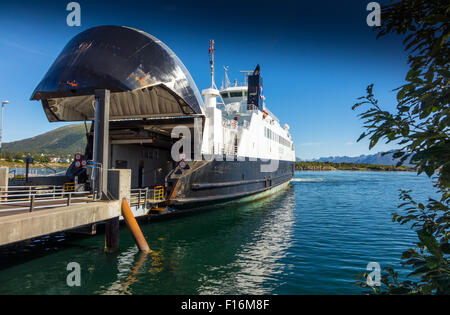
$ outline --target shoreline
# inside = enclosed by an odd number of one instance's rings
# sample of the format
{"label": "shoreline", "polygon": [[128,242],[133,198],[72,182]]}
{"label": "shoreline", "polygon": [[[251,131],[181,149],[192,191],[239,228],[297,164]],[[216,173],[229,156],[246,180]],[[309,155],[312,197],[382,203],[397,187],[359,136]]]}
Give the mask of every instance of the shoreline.
{"label": "shoreline", "polygon": [[[383,165],[362,164],[354,163],[342,163],[320,162],[296,162],[295,167],[295,171],[336,171],[340,170],[351,171],[382,171],[397,172],[401,171],[416,172],[417,170],[416,168],[404,166],[396,167],[397,166]],[[29,165],[30,169],[49,168],[67,168],[71,165],[68,163],[54,163],[42,164],[34,163]],[[0,167],[9,167],[10,169],[19,168],[25,168],[26,164],[23,162],[12,162],[0,161]]]}
{"label": "shoreline", "polygon": [[403,166],[382,165],[370,164],[348,163],[319,162],[296,162],[295,167],[296,171],[355,171],[372,171],[395,172],[404,171],[413,172],[417,172],[417,169],[413,167]]}
{"label": "shoreline", "polygon": [[327,171],[331,172],[334,171],[350,171],[348,172],[355,171],[362,171],[373,172],[371,171],[380,172],[394,172],[392,173],[399,172],[416,172],[416,170],[396,169],[397,170],[387,169],[318,169],[310,168],[312,169],[300,168],[295,168],[295,171],[300,171],[298,172],[307,171],[318,171],[316,172]]}
{"label": "shoreline", "polygon": [[[29,165],[30,170],[31,169],[35,169],[56,168],[67,168],[71,165],[67,163],[49,163],[43,164],[33,163]],[[23,162],[14,162],[0,161],[0,167],[9,167],[10,169],[21,168],[26,168],[26,164]]]}

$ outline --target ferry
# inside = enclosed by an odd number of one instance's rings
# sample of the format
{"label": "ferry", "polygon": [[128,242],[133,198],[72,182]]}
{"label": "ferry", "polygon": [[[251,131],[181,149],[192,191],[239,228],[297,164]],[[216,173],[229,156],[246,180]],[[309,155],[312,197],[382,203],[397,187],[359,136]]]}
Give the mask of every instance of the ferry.
{"label": "ferry", "polygon": [[[97,26],[78,34],[64,48],[33,93],[31,99],[40,101],[49,121],[95,121],[96,90],[110,90],[109,109],[108,168],[131,169],[132,176],[131,187],[136,188],[164,186],[166,205],[176,209],[189,209],[235,201],[249,201],[266,196],[286,187],[294,175],[295,153],[292,137],[287,124],[282,125],[266,104],[263,92],[263,81],[259,65],[252,71],[244,71],[245,79],[243,83],[229,82],[226,67],[224,84],[218,90],[214,78],[214,41],[210,41],[209,49],[211,85],[200,93],[187,69],[171,49],[157,38],[147,33],[133,28],[120,26]],[[89,186],[93,177],[91,168],[72,164],[67,171],[67,176],[72,176]],[[84,154],[85,159],[95,163],[94,144],[95,127],[93,122],[90,128],[86,127],[87,145]]]}

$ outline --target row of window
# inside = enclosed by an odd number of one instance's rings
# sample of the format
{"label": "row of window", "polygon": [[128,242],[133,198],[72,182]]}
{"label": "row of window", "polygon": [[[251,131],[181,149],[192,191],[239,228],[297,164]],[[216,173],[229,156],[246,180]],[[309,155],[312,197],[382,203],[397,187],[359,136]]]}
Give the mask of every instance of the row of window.
{"label": "row of window", "polygon": [[264,133],[266,138],[270,139],[279,143],[287,147],[291,147],[291,145],[289,141],[283,137],[277,134],[270,129],[266,127],[265,126],[265,131]]}
{"label": "row of window", "polygon": [[243,97],[241,96],[247,97],[247,91],[236,91],[232,92],[221,92],[221,95],[223,99],[227,98],[232,97],[230,98],[239,97]]}

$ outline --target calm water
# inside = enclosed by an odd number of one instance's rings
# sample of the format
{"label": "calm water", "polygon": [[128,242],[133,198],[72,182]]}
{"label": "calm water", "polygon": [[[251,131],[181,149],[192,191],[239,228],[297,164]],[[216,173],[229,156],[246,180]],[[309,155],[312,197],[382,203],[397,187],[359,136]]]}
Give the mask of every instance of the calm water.
{"label": "calm water", "polygon": [[[54,172],[60,173],[64,172],[68,169],[64,167],[57,167],[53,169],[45,168],[30,168],[29,170],[29,174],[32,175],[52,175],[56,173]],[[10,168],[9,172],[13,175],[14,171],[18,174],[25,174],[26,172],[26,168]]]}
{"label": "calm water", "polygon": [[[298,172],[289,188],[267,199],[246,205],[232,206],[171,220],[140,225],[154,253],[148,256],[139,253],[128,230],[122,226],[120,232],[120,252],[109,256],[103,253],[104,235],[82,238],[70,238],[63,234],[32,242],[25,246],[0,250],[0,294],[101,294],[114,293],[137,294],[357,294],[362,290],[353,284],[359,272],[364,271],[368,262],[375,261],[384,266],[398,267],[401,252],[414,242],[416,236],[407,228],[391,222],[391,214],[399,203],[398,192],[399,188],[413,189],[416,197],[421,201],[433,195],[432,183],[428,178],[411,173],[349,172]],[[66,267],[69,262],[78,262],[81,267],[81,288],[71,288],[66,285]]]}

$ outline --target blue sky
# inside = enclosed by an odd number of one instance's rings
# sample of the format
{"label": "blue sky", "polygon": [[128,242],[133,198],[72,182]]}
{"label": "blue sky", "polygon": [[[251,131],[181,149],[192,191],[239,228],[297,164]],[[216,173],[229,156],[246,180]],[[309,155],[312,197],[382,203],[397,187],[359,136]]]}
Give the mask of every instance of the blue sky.
{"label": "blue sky", "polygon": [[34,136],[64,125],[64,123],[48,123],[40,103],[29,99],[33,91],[66,43],[75,35],[92,26],[110,24],[136,27],[154,35],[163,41],[179,56],[190,72],[200,90],[209,86],[208,41],[214,38],[216,42],[216,83],[219,87],[223,76],[222,65],[230,65],[229,78],[243,80],[239,70],[252,70],[259,62],[264,80],[264,91],[267,106],[282,122],[290,125],[298,157],[305,159],[325,156],[370,154],[390,149],[390,146],[380,145],[369,151],[367,141],[355,143],[362,130],[362,123],[351,108],[358,97],[364,95],[368,84],[375,83],[375,93],[384,108],[391,110],[395,108],[395,92],[391,91],[402,84],[408,68],[401,38],[392,36],[376,40],[376,33],[366,23],[366,6],[370,1],[355,0],[337,1],[218,1],[121,1],[78,1],[81,6],[81,27],[69,27],[66,23],[68,1],[9,1],[0,3],[0,99],[11,101],[5,110],[4,141],[8,142]]}

